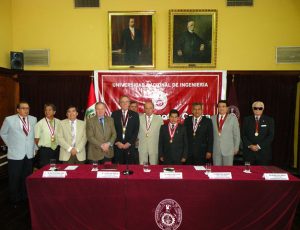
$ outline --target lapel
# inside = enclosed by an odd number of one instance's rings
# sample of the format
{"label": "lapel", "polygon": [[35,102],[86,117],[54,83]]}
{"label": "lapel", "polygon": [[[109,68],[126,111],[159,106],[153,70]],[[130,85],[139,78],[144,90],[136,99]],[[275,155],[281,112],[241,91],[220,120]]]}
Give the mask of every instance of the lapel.
{"label": "lapel", "polygon": [[25,134],[22,128],[21,128],[19,116],[17,114],[15,117],[14,125],[17,131],[20,132],[25,136]]}

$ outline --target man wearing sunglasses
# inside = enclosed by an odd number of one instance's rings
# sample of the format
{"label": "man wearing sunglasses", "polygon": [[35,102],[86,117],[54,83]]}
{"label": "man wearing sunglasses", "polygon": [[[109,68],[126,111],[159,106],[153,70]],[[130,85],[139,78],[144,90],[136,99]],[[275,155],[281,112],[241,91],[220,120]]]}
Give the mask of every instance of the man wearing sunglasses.
{"label": "man wearing sunglasses", "polygon": [[263,114],[264,108],[264,103],[260,101],[257,101],[252,104],[253,115],[244,118],[242,130],[242,136],[244,148],[243,149],[244,160],[249,162],[253,165],[271,165],[272,155],[271,146],[274,136],[274,120],[270,117]]}

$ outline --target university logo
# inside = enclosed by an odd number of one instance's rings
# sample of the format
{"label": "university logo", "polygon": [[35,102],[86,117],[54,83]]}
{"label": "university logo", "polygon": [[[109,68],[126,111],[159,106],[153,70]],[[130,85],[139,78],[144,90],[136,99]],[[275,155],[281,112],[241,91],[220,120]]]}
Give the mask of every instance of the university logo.
{"label": "university logo", "polygon": [[228,113],[231,114],[235,115],[237,118],[238,120],[240,117],[240,112],[237,106],[231,105],[228,107]]}
{"label": "university logo", "polygon": [[154,105],[155,110],[161,110],[165,108],[167,104],[168,99],[167,98],[166,94],[165,93],[161,91],[156,91],[158,92],[153,92],[153,95],[150,97],[152,97],[152,101]]}
{"label": "university logo", "polygon": [[182,210],[180,206],[175,200],[171,199],[163,199],[157,206],[155,212],[155,220],[159,228],[163,230],[175,230],[181,225],[182,219]]}

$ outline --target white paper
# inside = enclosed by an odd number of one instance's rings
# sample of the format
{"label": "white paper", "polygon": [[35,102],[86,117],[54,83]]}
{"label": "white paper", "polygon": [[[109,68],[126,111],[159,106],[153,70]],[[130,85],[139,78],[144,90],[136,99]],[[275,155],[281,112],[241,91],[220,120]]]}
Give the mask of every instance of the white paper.
{"label": "white paper", "polygon": [[64,170],[74,170],[78,168],[78,166],[74,165],[69,165],[71,166],[67,166]]}
{"label": "white paper", "polygon": [[44,171],[42,177],[45,178],[65,178],[67,176],[67,172],[65,171]]}
{"label": "white paper", "polygon": [[265,177],[265,180],[289,180],[288,174],[286,173],[264,173],[263,176],[264,179]]}
{"label": "white paper", "polygon": [[194,166],[195,170],[206,170],[204,166]]}
{"label": "white paper", "polygon": [[119,171],[115,172],[117,171],[98,171],[97,174],[97,178],[120,178],[120,173]]}
{"label": "white paper", "polygon": [[182,172],[160,172],[160,179],[180,179],[184,178],[182,176]]}
{"label": "white paper", "polygon": [[232,175],[231,172],[212,172],[208,174],[209,179],[232,179]]}

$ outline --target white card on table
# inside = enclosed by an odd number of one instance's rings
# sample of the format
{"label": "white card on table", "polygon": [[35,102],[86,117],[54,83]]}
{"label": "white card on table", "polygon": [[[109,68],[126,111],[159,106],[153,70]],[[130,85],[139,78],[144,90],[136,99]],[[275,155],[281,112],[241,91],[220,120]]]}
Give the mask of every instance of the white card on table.
{"label": "white card on table", "polygon": [[160,179],[180,179],[184,178],[182,176],[182,172],[160,172]]}
{"label": "white card on table", "polygon": [[209,179],[232,179],[232,175],[231,172],[212,172],[208,174]]}
{"label": "white card on table", "polygon": [[78,168],[78,166],[76,165],[71,165],[67,166],[64,170],[74,170]]}
{"label": "white card on table", "polygon": [[265,177],[265,180],[289,180],[288,174],[286,173],[264,173],[263,176],[264,179]]}
{"label": "white card on table", "polygon": [[42,177],[45,178],[65,178],[67,176],[67,172],[65,171],[44,171]]}
{"label": "white card on table", "polygon": [[120,178],[120,173],[119,171],[115,172],[117,171],[98,171],[97,174],[97,178]]}
{"label": "white card on table", "polygon": [[194,166],[195,170],[198,170],[196,171],[201,170],[206,170],[204,166]]}

